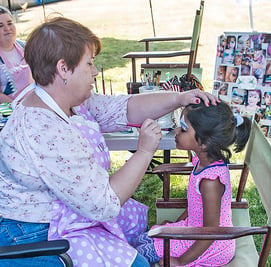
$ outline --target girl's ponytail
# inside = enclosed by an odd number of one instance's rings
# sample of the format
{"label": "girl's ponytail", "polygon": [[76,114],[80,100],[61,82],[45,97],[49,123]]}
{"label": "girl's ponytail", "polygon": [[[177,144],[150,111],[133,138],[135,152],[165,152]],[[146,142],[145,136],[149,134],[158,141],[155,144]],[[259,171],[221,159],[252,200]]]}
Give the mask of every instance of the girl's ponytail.
{"label": "girl's ponytail", "polygon": [[242,117],[238,114],[236,115],[234,115],[236,124],[236,138],[235,143],[234,152],[239,152],[243,150],[249,138],[251,127],[251,123],[250,119],[246,117]]}

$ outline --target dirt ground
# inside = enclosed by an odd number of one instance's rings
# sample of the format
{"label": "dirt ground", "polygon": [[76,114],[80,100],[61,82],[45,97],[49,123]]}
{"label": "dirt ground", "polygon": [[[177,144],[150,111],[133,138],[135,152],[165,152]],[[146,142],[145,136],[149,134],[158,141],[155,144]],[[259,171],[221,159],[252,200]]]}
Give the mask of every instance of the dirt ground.
{"label": "dirt ground", "polygon": [[[58,12],[64,16],[77,20],[87,26],[100,37],[112,37],[120,39],[137,40],[144,37],[154,35],[152,24],[149,0],[67,0],[46,5],[45,11],[45,15],[48,16],[54,12]],[[205,5],[202,28],[198,53],[198,60],[203,68],[203,82],[210,84],[213,78],[216,51],[217,37],[225,31],[251,31],[249,12],[249,0],[205,0]],[[199,6],[200,0],[152,0],[152,4],[154,21],[156,36],[166,36],[191,35],[195,11]],[[18,34],[27,34],[37,25],[44,21],[44,12],[42,6],[28,8],[25,12],[17,11],[17,28]],[[271,25],[269,17],[271,13],[271,0],[254,0],[252,8],[254,30],[261,31],[271,32]]]}

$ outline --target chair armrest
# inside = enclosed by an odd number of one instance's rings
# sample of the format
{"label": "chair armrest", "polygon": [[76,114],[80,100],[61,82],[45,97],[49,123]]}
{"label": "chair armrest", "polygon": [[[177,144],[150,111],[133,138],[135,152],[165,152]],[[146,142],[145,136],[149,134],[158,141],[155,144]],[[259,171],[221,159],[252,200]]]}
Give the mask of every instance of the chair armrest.
{"label": "chair armrest", "polygon": [[[183,173],[187,173],[188,171],[192,171],[194,167],[192,163],[193,162],[187,162],[183,163],[168,163],[162,164],[153,168],[152,172],[155,173],[161,173],[165,172],[178,174],[178,173],[182,174]],[[228,165],[230,170],[241,170],[244,168],[244,164],[242,163],[231,163]]]}
{"label": "chair armrest", "polygon": [[144,38],[138,41],[141,42],[153,42],[170,41],[177,41],[188,40],[192,40],[192,36],[179,36],[175,37],[150,37]]}
{"label": "chair armrest", "polygon": [[1,246],[0,249],[0,259],[9,258],[9,259],[14,258],[30,257],[43,256],[59,255],[68,251],[69,247],[69,243],[68,241],[63,239],[64,240],[59,240],[45,241],[23,244],[8,246]]}
{"label": "chair armrest", "polygon": [[167,163],[159,165],[154,168],[153,168],[152,172],[155,173],[161,173],[165,172],[172,173],[180,173],[180,174],[184,172],[190,172],[192,171],[194,167],[191,162],[186,162],[184,163]]}
{"label": "chair armrest", "polygon": [[226,240],[239,238],[245,236],[257,234],[268,234],[268,227],[172,227],[162,226],[152,229],[148,232],[148,236],[158,238],[170,239],[191,240]]}
{"label": "chair armrest", "polygon": [[150,51],[152,52],[149,51],[145,52],[129,52],[122,56],[124,58],[161,58],[173,57],[182,56],[188,56],[190,55],[190,51]]}

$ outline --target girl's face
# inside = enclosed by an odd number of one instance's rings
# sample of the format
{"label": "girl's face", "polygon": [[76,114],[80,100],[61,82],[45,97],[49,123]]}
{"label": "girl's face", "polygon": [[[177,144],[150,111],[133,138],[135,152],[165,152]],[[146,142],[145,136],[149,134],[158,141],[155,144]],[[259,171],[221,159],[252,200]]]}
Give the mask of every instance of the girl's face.
{"label": "girl's face", "polygon": [[12,18],[9,14],[5,13],[0,15],[0,47],[6,47],[6,46],[14,43],[16,38],[16,28],[14,22]]}
{"label": "girl's face", "polygon": [[267,105],[271,105],[271,92],[267,92],[266,94],[265,92],[265,97],[264,98],[266,106]]}
{"label": "girl's face", "polygon": [[237,65],[241,65],[242,59],[243,58],[239,55],[237,56],[235,56],[234,59],[234,65],[239,66]]}
{"label": "girl's face", "polygon": [[238,70],[236,68],[232,68],[229,73],[229,74],[227,78],[228,78],[227,81],[231,82],[235,82],[237,78],[238,74]]}
{"label": "girl's face", "polygon": [[225,68],[221,66],[219,66],[217,72],[217,78],[215,78],[219,81],[225,81]]}
{"label": "girl's face", "polygon": [[226,45],[226,40],[225,36],[221,36],[220,41],[220,45],[223,47],[227,46]]}
{"label": "girl's face", "polygon": [[245,91],[241,89],[234,89],[232,95],[232,103],[237,104],[242,104],[244,100],[245,95]]}
{"label": "girl's face", "polygon": [[180,126],[178,127],[174,130],[175,136],[176,147],[177,149],[186,150],[192,150],[196,152],[197,152],[198,144],[195,138],[195,131],[192,126],[188,120],[186,116],[186,111],[185,109],[182,113],[180,121]]}
{"label": "girl's face", "polygon": [[259,101],[260,101],[260,97],[257,91],[253,91],[249,90],[248,93],[248,105],[251,106],[256,106]]}
{"label": "girl's face", "polygon": [[235,38],[231,37],[233,38],[229,38],[228,44],[228,48],[230,49],[234,49],[235,47]]}
{"label": "girl's face", "polygon": [[261,127],[261,129],[266,137],[267,137],[268,131],[268,126],[263,126],[265,127]]}

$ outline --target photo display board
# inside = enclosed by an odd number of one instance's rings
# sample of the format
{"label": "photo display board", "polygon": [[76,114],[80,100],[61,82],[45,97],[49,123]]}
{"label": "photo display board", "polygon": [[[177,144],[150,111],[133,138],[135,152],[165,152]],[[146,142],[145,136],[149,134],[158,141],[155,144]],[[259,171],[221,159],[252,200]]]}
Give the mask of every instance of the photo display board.
{"label": "photo display board", "polygon": [[271,33],[247,32],[226,32],[218,37],[217,50],[214,78],[213,94],[217,96],[222,100],[228,103],[234,111],[257,121],[258,122],[266,137],[271,138]]}

